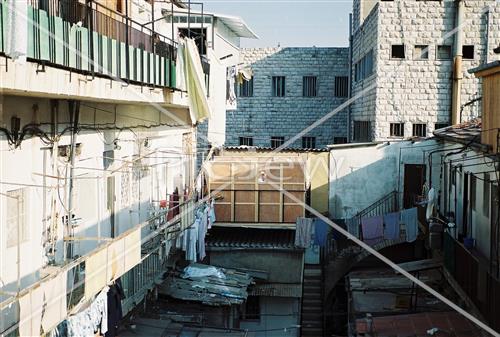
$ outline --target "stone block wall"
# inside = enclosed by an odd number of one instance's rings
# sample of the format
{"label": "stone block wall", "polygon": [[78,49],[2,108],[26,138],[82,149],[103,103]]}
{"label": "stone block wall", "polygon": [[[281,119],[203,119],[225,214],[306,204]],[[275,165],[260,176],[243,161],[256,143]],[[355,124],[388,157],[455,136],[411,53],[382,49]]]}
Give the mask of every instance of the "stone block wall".
{"label": "stone block wall", "polygon": [[[349,70],[348,58],[349,54],[349,48],[312,48],[253,48],[241,50],[241,62],[250,66],[254,72],[253,97],[237,97],[237,110],[227,111],[226,122],[226,145],[239,145],[239,137],[253,137],[253,145],[269,147],[271,136],[284,137],[286,141],[299,133],[346,101],[347,98],[341,98],[335,97],[335,76],[348,76]],[[334,137],[347,137],[347,110],[344,109],[303,135],[307,136],[316,137],[316,147],[321,147],[334,143]],[[303,76],[317,76],[317,97],[303,97]],[[285,76],[285,97],[272,97],[272,76]],[[287,147],[302,147],[302,134],[297,140]]]}
{"label": "stone block wall", "polygon": [[[433,131],[436,123],[449,123],[450,119],[453,73],[454,32],[456,11],[454,1],[438,1],[396,0],[379,2],[372,13],[354,30],[353,53],[358,54],[375,44],[374,60],[376,85],[375,104],[366,104],[366,99],[360,99],[352,105],[352,119],[372,120],[373,140],[384,140],[390,137],[390,123],[405,123],[405,137],[412,136],[412,123],[423,123],[427,125],[427,136]],[[466,71],[481,64],[500,58],[493,53],[493,49],[500,45],[500,4],[495,0],[464,0],[465,5],[463,30],[464,34],[463,45],[474,45],[474,59],[463,59],[462,105],[481,95],[480,81]],[[480,115],[480,102],[464,109],[462,118],[463,122]],[[452,59],[440,60],[437,56],[437,45],[450,45],[452,49]],[[395,59],[391,57],[391,47],[396,44],[405,44],[405,59]],[[419,59],[415,49],[415,45],[428,45],[428,58],[423,60]],[[377,22],[376,38],[367,39],[363,31],[371,32],[375,15]],[[373,79],[369,78],[359,83],[354,83],[353,95],[359,88],[368,86]],[[359,10],[359,0],[355,0],[354,11]]]}

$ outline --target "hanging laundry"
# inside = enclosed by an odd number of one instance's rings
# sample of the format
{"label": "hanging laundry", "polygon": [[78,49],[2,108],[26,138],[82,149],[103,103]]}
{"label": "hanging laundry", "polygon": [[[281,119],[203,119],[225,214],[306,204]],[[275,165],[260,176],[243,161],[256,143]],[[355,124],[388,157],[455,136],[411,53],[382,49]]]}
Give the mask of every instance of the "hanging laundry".
{"label": "hanging laundry", "polygon": [[328,234],[330,226],[323,220],[319,218],[316,218],[314,222],[314,244],[323,247],[326,245],[327,241]]}
{"label": "hanging laundry", "polygon": [[29,27],[28,18],[28,1],[8,1],[2,3],[6,7],[4,27],[5,27],[5,54],[10,57],[15,61],[20,62],[26,62],[28,41],[28,25]]}
{"label": "hanging laundry", "polygon": [[433,187],[431,187],[428,193],[427,200],[426,215],[426,219],[428,220],[433,216],[435,204],[435,191]]}
{"label": "hanging laundry", "polygon": [[364,218],[361,219],[362,229],[363,241],[368,244],[373,246],[382,241],[384,237],[383,228],[383,216],[374,216],[376,217]]}
{"label": "hanging laundry", "polygon": [[216,222],[215,207],[215,202],[213,198],[210,203],[209,219],[209,223],[208,228],[210,229],[215,222]]}
{"label": "hanging laundry", "polygon": [[357,238],[359,239],[359,219],[358,217],[354,217],[346,220],[347,231],[352,235]]}
{"label": "hanging laundry", "polygon": [[392,212],[394,213],[389,213],[384,215],[384,222],[385,226],[384,233],[384,238],[390,240],[395,240],[399,239],[400,235],[400,213],[398,212]]}
{"label": "hanging laundry", "polygon": [[414,208],[408,209],[401,211],[401,223],[405,225],[406,237],[406,241],[409,242],[413,242],[417,239],[418,231],[418,216],[417,209],[415,206]]}
{"label": "hanging laundry", "polygon": [[108,315],[108,322],[107,327],[108,331],[105,333],[105,337],[116,337],[118,334],[118,329],[119,323],[123,315],[121,302],[125,297],[121,283],[120,279],[116,279],[115,284],[110,287],[107,295]]}
{"label": "hanging laundry", "polygon": [[77,337],[93,337],[99,331],[101,336],[108,333],[108,317],[109,313],[108,305],[109,287],[105,287],[96,297],[86,309],[72,316],[68,317],[65,324],[60,324],[57,328],[60,336]]}
{"label": "hanging laundry", "polygon": [[310,246],[313,227],[313,218],[308,218],[298,217],[296,221],[295,244],[295,246],[302,248],[307,248]]}

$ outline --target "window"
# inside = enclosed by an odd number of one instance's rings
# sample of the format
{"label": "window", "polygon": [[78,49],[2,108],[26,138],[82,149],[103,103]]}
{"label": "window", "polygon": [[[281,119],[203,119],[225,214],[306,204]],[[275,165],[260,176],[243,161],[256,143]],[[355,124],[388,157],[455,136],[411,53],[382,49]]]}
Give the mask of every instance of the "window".
{"label": "window", "polygon": [[437,59],[442,60],[447,60],[451,59],[452,53],[452,49],[450,45],[439,45],[437,48]]}
{"label": "window", "polygon": [[404,137],[404,123],[390,123],[390,136],[393,137]]}
{"label": "window", "polygon": [[316,146],[316,138],[314,137],[302,137],[302,148],[315,148]]}
{"label": "window", "polygon": [[247,320],[260,320],[260,298],[257,296],[248,296],[246,301],[243,315],[242,319]]}
{"label": "window", "polygon": [[427,45],[415,45],[414,50],[414,59],[417,60],[424,60],[429,58],[429,46]]}
{"label": "window", "polygon": [[253,137],[239,137],[239,145],[242,146],[253,146]]}
{"label": "window", "polygon": [[413,124],[413,136],[416,137],[426,137],[426,127],[427,127],[425,123],[417,123]]}
{"label": "window", "polygon": [[7,246],[8,248],[16,246],[18,242],[18,227],[19,229],[19,241],[20,243],[28,240],[28,226],[25,215],[27,210],[26,205],[26,188],[22,188],[6,192],[6,202],[7,206],[6,211],[7,237]]}
{"label": "window", "polygon": [[273,148],[277,148],[283,145],[284,143],[284,137],[278,136],[272,136],[271,139],[271,147]]}
{"label": "window", "polygon": [[373,50],[371,50],[355,64],[355,80],[356,82],[364,79],[370,76],[373,72]]}
{"label": "window", "polygon": [[315,76],[304,76],[303,79],[303,96],[306,97],[316,97],[317,95],[317,77]]}
{"label": "window", "polygon": [[491,185],[490,176],[489,172],[484,174],[483,187],[483,214],[485,217],[489,217],[490,201],[490,193]]}
{"label": "window", "polygon": [[334,137],[334,144],[343,144],[347,143],[347,137]]}
{"label": "window", "polygon": [[276,97],[284,97],[285,95],[285,77],[283,76],[273,76],[272,79],[272,95]]}
{"label": "window", "polygon": [[441,129],[449,126],[449,123],[435,123],[435,130]]}
{"label": "window", "polygon": [[369,121],[354,121],[354,141],[361,142],[367,142],[371,141],[371,122]]}
{"label": "window", "polygon": [[251,79],[247,81],[245,79],[239,86],[239,96],[242,97],[252,97],[253,95],[253,76]]}
{"label": "window", "polygon": [[404,59],[405,57],[405,46],[403,45],[392,45],[391,50],[391,58],[396,59]]}
{"label": "window", "polygon": [[463,59],[474,59],[474,45],[465,45],[462,47],[462,51]]}
{"label": "window", "polygon": [[336,76],[335,79],[335,97],[348,97],[349,87],[349,81],[347,76]]}

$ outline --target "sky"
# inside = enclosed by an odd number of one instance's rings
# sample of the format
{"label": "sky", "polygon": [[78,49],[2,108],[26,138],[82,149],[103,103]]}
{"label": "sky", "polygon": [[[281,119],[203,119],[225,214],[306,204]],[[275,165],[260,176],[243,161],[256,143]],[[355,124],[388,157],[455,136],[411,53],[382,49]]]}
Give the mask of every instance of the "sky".
{"label": "sky", "polygon": [[241,47],[275,47],[279,45],[283,47],[308,47],[312,46],[323,47],[342,47],[348,45],[348,32],[349,14],[352,9],[352,0],[290,0],[286,1],[280,0],[204,0],[204,10],[211,12],[240,16],[255,33],[259,36],[258,40],[243,38],[241,42]]}

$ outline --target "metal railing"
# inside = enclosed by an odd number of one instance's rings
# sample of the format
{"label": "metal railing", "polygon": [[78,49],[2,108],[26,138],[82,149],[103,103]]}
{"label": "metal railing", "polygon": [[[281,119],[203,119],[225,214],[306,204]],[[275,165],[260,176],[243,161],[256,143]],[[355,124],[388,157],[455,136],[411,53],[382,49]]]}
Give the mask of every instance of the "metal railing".
{"label": "metal railing", "polygon": [[462,244],[456,240],[446,231],[444,234],[444,265],[446,269],[456,282],[478,309],[492,327],[498,331],[500,328],[500,315],[497,314],[500,310],[500,280],[496,277],[488,270],[489,266],[482,262],[480,258]]}
{"label": "metal railing", "polygon": [[[146,86],[153,86],[176,88],[175,73],[177,44],[172,38],[174,34],[174,27],[172,27],[171,37],[164,36],[157,31],[131,19],[128,14],[128,1],[124,2],[126,8],[122,12],[108,8],[93,0],[80,1],[74,0],[28,0],[28,59],[43,65],[48,65],[94,76],[104,76]],[[6,28],[6,10],[2,7],[8,4],[5,0],[0,0],[0,53],[5,52]]]}

